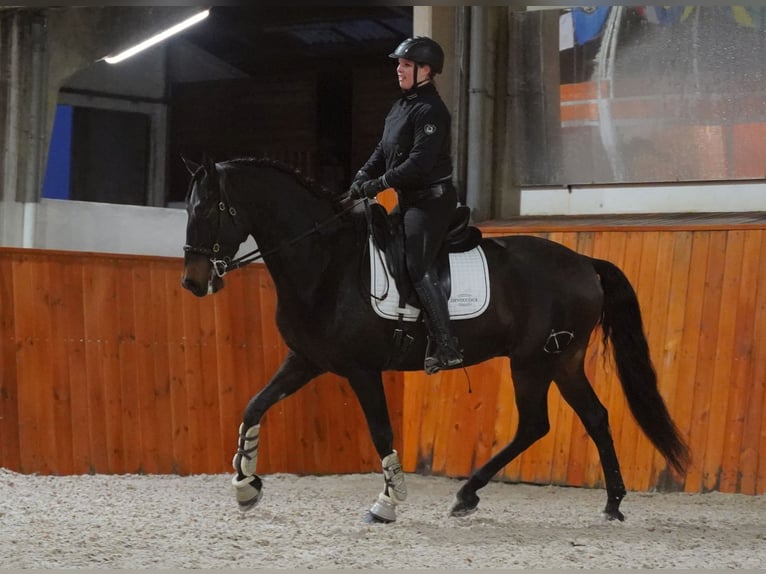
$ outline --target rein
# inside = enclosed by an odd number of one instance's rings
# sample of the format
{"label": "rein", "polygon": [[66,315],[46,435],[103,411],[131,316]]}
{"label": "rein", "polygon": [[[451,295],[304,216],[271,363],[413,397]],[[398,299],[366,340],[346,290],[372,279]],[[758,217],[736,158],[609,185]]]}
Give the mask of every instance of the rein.
{"label": "rein", "polygon": [[[323,228],[332,223],[350,211],[366,199],[360,199],[347,205],[339,212],[319,223],[315,223],[313,227],[298,236],[283,242],[271,249],[264,252],[257,248],[237,258],[232,259],[228,257],[220,258],[215,257],[220,250],[220,245],[217,241],[211,249],[201,248],[186,244],[182,247],[185,252],[198,253],[209,257],[214,273],[220,278],[230,271],[246,266],[278,252],[310,237],[315,234],[320,233]],[[234,207],[227,208],[223,200],[218,203],[219,213],[219,233],[220,231],[220,217],[222,213],[227,211],[234,218],[237,213]],[[347,201],[344,197],[341,202]]]}

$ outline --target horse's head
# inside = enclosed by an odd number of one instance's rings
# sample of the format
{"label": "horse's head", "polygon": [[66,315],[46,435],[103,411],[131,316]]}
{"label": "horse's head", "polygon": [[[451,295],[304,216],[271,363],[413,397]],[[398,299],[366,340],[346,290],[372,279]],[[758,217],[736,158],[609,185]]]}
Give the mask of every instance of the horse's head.
{"label": "horse's head", "polygon": [[247,239],[248,231],[237,211],[235,206],[231,204],[226,188],[225,176],[217,170],[215,162],[211,160],[204,160],[202,165],[196,165],[184,159],[192,177],[186,199],[187,221],[183,276],[181,284],[195,295],[200,297],[219,291],[223,286],[223,276],[226,271],[227,263],[233,259],[241,243]]}

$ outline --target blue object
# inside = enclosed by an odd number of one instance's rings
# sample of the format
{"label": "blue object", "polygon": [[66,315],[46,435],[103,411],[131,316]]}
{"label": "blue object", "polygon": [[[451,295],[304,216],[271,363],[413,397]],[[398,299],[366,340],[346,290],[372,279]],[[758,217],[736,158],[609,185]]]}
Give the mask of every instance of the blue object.
{"label": "blue object", "polygon": [[582,45],[598,37],[601,33],[610,10],[611,6],[594,6],[592,7],[581,7],[573,8],[572,11],[574,34],[576,44]]}
{"label": "blue object", "polygon": [[42,197],[54,199],[69,199],[70,195],[71,150],[73,107],[65,105],[57,105],[51,138],[45,175],[42,191]]}

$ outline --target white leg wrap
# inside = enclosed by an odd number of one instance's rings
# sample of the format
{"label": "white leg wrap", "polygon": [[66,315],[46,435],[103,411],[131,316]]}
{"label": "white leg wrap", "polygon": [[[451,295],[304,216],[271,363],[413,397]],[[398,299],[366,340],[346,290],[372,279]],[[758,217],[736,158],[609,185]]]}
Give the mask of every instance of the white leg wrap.
{"label": "white leg wrap", "polygon": [[382,461],[383,471],[386,487],[383,494],[390,498],[395,505],[405,501],[407,497],[407,490],[405,482],[405,477],[399,460],[397,451],[395,449],[391,454],[387,455]]}
{"label": "white leg wrap", "polygon": [[260,424],[252,426],[245,431],[243,422],[239,428],[239,439],[237,452],[234,457],[232,463],[234,470],[240,474],[248,477],[256,474],[259,440],[259,436]]}

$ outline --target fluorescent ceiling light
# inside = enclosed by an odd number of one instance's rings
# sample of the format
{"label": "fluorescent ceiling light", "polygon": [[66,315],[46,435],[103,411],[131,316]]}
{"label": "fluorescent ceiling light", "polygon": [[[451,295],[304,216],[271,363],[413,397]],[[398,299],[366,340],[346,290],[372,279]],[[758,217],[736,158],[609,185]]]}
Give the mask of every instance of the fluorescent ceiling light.
{"label": "fluorescent ceiling light", "polygon": [[124,60],[160,42],[205,19],[209,14],[209,10],[205,10],[179,23],[118,54],[114,56],[108,56],[103,59],[110,64],[115,64]]}

